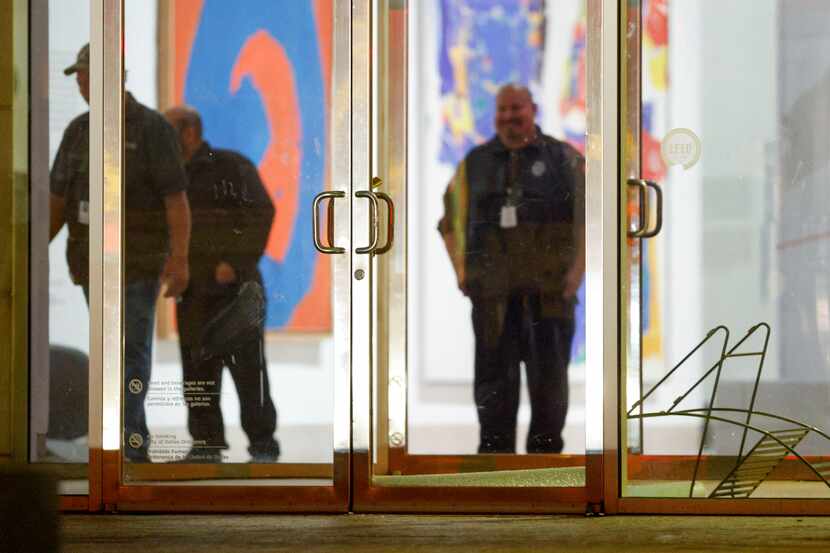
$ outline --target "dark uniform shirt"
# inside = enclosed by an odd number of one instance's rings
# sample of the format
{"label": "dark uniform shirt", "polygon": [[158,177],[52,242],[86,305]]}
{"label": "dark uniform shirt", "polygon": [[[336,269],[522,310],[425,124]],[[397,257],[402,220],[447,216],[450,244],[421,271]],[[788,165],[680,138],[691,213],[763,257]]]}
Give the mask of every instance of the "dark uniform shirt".
{"label": "dark uniform shirt", "polygon": [[237,281],[260,280],[257,266],[267,243],[275,212],[272,202],[253,163],[242,155],[229,150],[212,149],[206,141],[186,165],[189,184],[188,194],[192,215],[192,228],[190,254],[192,286],[210,286],[215,280],[215,269],[221,261],[229,263],[237,274]]}
{"label": "dark uniform shirt", "polygon": [[[186,190],[186,178],[175,132],[160,114],[140,104],[128,93],[125,100],[124,205],[125,278],[127,282],[157,279],[160,274],[169,250],[169,239],[164,201],[165,196]],[[50,176],[50,191],[65,200],[64,216],[69,230],[67,258],[73,280],[78,284],[86,284],[88,280],[89,252],[89,112],[76,117],[65,130]]]}
{"label": "dark uniform shirt", "polygon": [[[540,293],[548,305],[546,311],[568,312],[568,306],[561,305],[566,273],[574,263],[584,226],[584,159],[574,148],[537,130],[537,140],[518,150],[508,150],[497,137],[473,149],[461,163],[444,196],[445,213],[439,225],[440,233],[453,235],[455,251],[449,254],[463,266],[466,289],[471,298],[505,298],[516,292]],[[514,209],[505,220],[505,208]]]}

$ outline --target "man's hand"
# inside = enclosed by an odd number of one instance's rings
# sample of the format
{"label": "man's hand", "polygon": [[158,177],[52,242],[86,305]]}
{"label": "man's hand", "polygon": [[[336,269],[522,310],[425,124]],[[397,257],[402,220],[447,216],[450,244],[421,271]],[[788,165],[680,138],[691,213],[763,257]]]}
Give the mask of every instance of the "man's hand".
{"label": "man's hand", "polygon": [[164,286],[164,297],[173,298],[177,298],[181,296],[187,288],[189,281],[189,269],[187,257],[171,255],[167,259],[162,274],[162,282]]}
{"label": "man's hand", "polygon": [[460,290],[464,296],[469,296],[468,289],[467,291],[466,281],[460,280],[458,282],[459,291]]}
{"label": "man's hand", "polygon": [[185,192],[181,191],[164,196],[165,213],[170,239],[170,249],[171,253],[166,262],[162,275],[162,282],[165,286],[164,297],[179,298],[187,288],[190,277],[189,273],[188,258],[190,235],[191,217],[188,198]]}
{"label": "man's hand", "polygon": [[49,241],[51,242],[61,229],[65,223],[65,200],[64,198],[53,193],[50,193],[50,216]]}
{"label": "man's hand", "polygon": [[217,265],[215,272],[215,278],[217,283],[225,285],[235,282],[237,278],[235,271],[231,265],[223,261]]}
{"label": "man's hand", "polygon": [[469,296],[469,292],[467,288],[465,269],[463,262],[453,262],[453,266],[456,274],[458,287],[464,296]]}
{"label": "man's hand", "polygon": [[577,267],[572,267],[566,274],[564,278],[564,284],[563,297],[569,300],[575,297],[581,284],[584,272]]}

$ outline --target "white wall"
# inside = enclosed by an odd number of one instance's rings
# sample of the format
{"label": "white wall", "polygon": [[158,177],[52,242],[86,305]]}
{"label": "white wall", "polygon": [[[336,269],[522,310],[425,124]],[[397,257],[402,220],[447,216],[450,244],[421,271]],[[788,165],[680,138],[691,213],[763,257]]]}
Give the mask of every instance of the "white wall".
{"label": "white wall", "polygon": [[[686,354],[714,327],[723,323],[731,330],[730,346],[738,342],[749,327],[763,320],[773,325],[773,337],[764,370],[767,379],[775,379],[778,370],[775,352],[778,329],[775,310],[774,244],[770,241],[775,222],[767,199],[770,164],[768,148],[777,138],[777,0],[723,2],[707,0],[693,2],[669,1],[669,99],[666,129],[687,128],[695,132],[702,142],[702,155],[698,164],[689,170],[673,166],[664,182],[664,230],[656,240],[661,261],[659,281],[661,312],[664,329],[664,355],[646,361],[646,389]],[[665,408],[717,360],[721,349],[712,347],[691,359],[650,403]],[[645,432],[647,453],[696,453],[700,423],[691,422],[683,426],[699,427],[682,439],[659,431],[664,422],[647,423]],[[749,380],[757,364],[728,362],[721,383]],[[713,384],[711,378],[699,391],[683,403],[684,407],[703,407]],[[718,404],[736,406],[737,396],[722,387]],[[728,428],[716,428],[724,447],[735,442]]]}

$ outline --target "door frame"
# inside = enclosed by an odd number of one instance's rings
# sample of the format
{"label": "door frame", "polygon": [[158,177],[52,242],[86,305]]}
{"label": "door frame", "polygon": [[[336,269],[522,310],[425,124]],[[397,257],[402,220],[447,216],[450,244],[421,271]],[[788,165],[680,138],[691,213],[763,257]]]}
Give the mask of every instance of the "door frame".
{"label": "door frame", "polygon": [[[617,333],[606,336],[601,329],[617,327],[617,236],[619,220],[617,210],[617,26],[602,25],[602,21],[617,21],[617,0],[588,0],[588,135],[586,156],[586,240],[586,317],[590,322],[586,334],[586,486],[581,488],[425,487],[387,487],[373,484],[373,465],[409,467],[421,471],[458,462],[459,456],[409,455],[406,450],[406,410],[399,407],[375,410],[372,386],[376,382],[381,396],[406,398],[405,371],[405,348],[385,343],[368,350],[366,356],[354,363],[354,510],[358,512],[578,513],[604,511],[603,497],[617,487],[606,480],[609,474],[605,467],[617,464],[615,446],[617,413],[616,409]],[[379,21],[366,28],[354,26],[355,45],[366,43],[376,54],[372,60],[355,57],[355,101],[353,105],[364,112],[355,115],[355,157],[364,155],[358,152],[372,152],[372,137],[362,136],[373,128],[373,118],[386,119],[395,116],[387,113],[379,115],[378,97],[371,96],[373,67],[359,68],[359,64],[406,65],[406,58],[393,60],[378,60],[385,47],[372,30],[383,23]],[[373,336],[382,341],[390,339],[383,306],[369,304],[368,309],[356,300],[354,336],[365,326],[360,336]],[[369,190],[373,164],[367,159],[364,164],[355,163],[353,189]],[[374,0],[355,1],[355,21],[376,17]],[[378,369],[377,381],[373,381],[372,370],[379,359],[389,367],[388,373]],[[509,456],[481,456],[498,463],[516,464]],[[369,224],[360,222],[355,214],[355,235]],[[406,237],[397,231],[398,248],[405,247]],[[401,297],[396,291],[378,294],[378,298]],[[400,330],[397,308],[390,317]],[[389,439],[392,432],[403,434],[396,440]],[[392,123],[396,130],[407,125]],[[365,151],[356,145],[369,145]],[[397,219],[406,220],[403,212]],[[603,416],[610,408],[611,416]]]}
{"label": "door frame", "polygon": [[588,0],[588,26],[586,178],[586,350],[586,488],[499,488],[381,487],[372,483],[376,439],[373,403],[373,367],[377,357],[375,283],[371,255],[352,254],[352,246],[368,245],[373,221],[366,202],[353,193],[371,191],[375,125],[373,66],[374,0],[335,3],[334,45],[332,119],[333,176],[350,175],[350,179],[332,179],[332,189],[343,191],[349,199],[335,204],[336,241],[350,252],[333,260],[333,277],[344,284],[334,297],[350,307],[335,314],[335,323],[349,339],[336,341],[334,461],[334,486],[201,486],[128,484],[122,483],[121,428],[123,286],[122,275],[123,86],[123,0],[91,0],[93,23],[91,29],[90,212],[90,483],[89,508],[99,505],[124,511],[245,511],[562,513],[566,512],[744,514],[830,514],[830,501],[802,499],[702,499],[621,497],[621,484],[626,470],[625,383],[622,377],[627,357],[628,281],[626,190],[626,178],[639,158],[639,146],[625,141],[632,124],[639,125],[640,33],[628,34],[632,18],[639,25],[640,0]]}
{"label": "door frame", "polygon": [[[618,226],[618,247],[620,254],[619,334],[619,369],[615,369],[619,402],[615,409],[606,409],[606,427],[612,427],[619,438],[618,456],[614,462],[606,465],[606,495],[605,502],[608,513],[653,514],[763,515],[830,515],[830,500],[803,498],[714,499],[704,498],[656,498],[622,497],[622,486],[627,470],[627,431],[625,406],[626,388],[624,375],[627,369],[630,274],[627,242],[629,225],[627,204],[619,202],[616,215],[620,222]],[[619,176],[615,193],[620,198],[626,198],[628,177],[640,178],[641,154],[640,127],[641,123],[642,25],[642,0],[619,0],[619,15],[616,26],[619,30],[619,73],[620,77],[619,98]],[[664,456],[661,462],[672,463],[672,457]],[[611,394],[614,390],[609,386],[606,391]]]}
{"label": "door frame", "polygon": [[[335,202],[332,212],[336,224],[329,234],[347,253],[332,256],[334,358],[333,461],[331,485],[189,485],[171,482],[125,483],[121,450],[122,421],[123,355],[123,183],[124,29],[124,0],[92,0],[91,51],[91,107],[90,168],[91,172],[90,221],[90,422],[99,425],[101,441],[90,442],[90,466],[101,466],[102,482],[100,499],[106,510],[147,511],[347,512],[350,506],[351,376],[351,289],[347,280],[351,272],[351,207],[346,200]],[[330,129],[331,166],[331,189],[350,197],[350,180],[336,177],[351,173],[351,121],[348,116],[351,104],[352,19],[349,2],[333,2],[333,92],[331,97],[333,117]]]}

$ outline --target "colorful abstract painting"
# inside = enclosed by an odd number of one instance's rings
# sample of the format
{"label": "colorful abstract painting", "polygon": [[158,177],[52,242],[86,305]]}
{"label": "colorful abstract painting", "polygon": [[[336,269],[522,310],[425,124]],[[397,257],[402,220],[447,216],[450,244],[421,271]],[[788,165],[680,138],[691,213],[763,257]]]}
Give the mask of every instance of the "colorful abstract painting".
{"label": "colorful abstract painting", "polygon": [[[576,19],[565,24],[557,18],[564,4],[559,0],[441,0],[441,32],[438,64],[441,84],[442,129],[439,159],[443,163],[456,165],[472,147],[489,139],[494,134],[493,123],[495,94],[501,84],[514,82],[526,85],[533,91],[543,90],[543,68],[560,68],[562,86],[554,100],[536,97],[542,118],[547,110],[556,110],[562,138],[584,153],[586,129],[586,70],[587,16],[584,2]],[[643,78],[642,135],[643,177],[660,182],[665,177],[666,169],[660,156],[660,139],[666,131],[667,65],[668,28],[667,0],[643,0]],[[643,332],[644,356],[658,355],[662,350],[659,296],[656,289],[658,263],[654,243],[650,240],[642,252],[643,298],[644,303]],[[573,359],[578,362],[584,360],[585,338],[584,285],[579,292],[576,334],[573,347]],[[547,60],[546,35],[554,33],[568,33],[568,48],[561,59]]]}
{"label": "colorful abstract painting", "polygon": [[260,269],[266,285],[268,330],[329,331],[331,323],[330,286],[330,263],[314,249],[310,236],[312,199],[327,187],[328,125],[331,55],[332,0],[243,0],[235,2],[220,0],[178,0],[174,3],[175,59],[175,101],[195,107],[203,117],[206,138],[215,146],[239,151],[255,162],[277,211]]}
{"label": "colorful abstract painting", "polygon": [[[584,152],[585,122],[585,84],[586,22],[584,10],[572,26],[549,25],[548,16],[557,17],[556,9],[548,11],[544,0],[507,1],[503,0],[441,0],[441,37],[439,55],[443,128],[439,161],[456,165],[470,149],[493,136],[495,98],[498,88],[505,83],[518,83],[528,86],[532,91],[542,89],[542,71],[545,53],[545,35],[554,27],[560,32],[567,32],[571,40],[567,56],[554,65],[563,72],[563,87],[557,103],[545,98],[536,97],[541,115],[548,110],[558,110],[565,135],[560,137]],[[575,362],[585,361],[585,293],[584,285],[579,289],[572,357]]]}
{"label": "colorful abstract painting", "polygon": [[458,163],[471,148],[489,139],[495,133],[493,123],[495,99],[498,88],[505,83],[519,83],[530,86],[538,84],[544,47],[544,0],[507,1],[501,0],[440,0],[441,12],[441,32],[438,64],[441,84],[442,128],[440,161],[454,165]]}
{"label": "colorful abstract painting", "polygon": [[563,80],[564,84],[559,107],[559,111],[564,134],[563,138],[583,153],[585,148],[586,122],[586,90],[587,82],[586,78],[587,46],[587,16],[584,4],[579,17],[574,23],[570,33],[570,46],[568,55],[564,62],[565,75]]}

